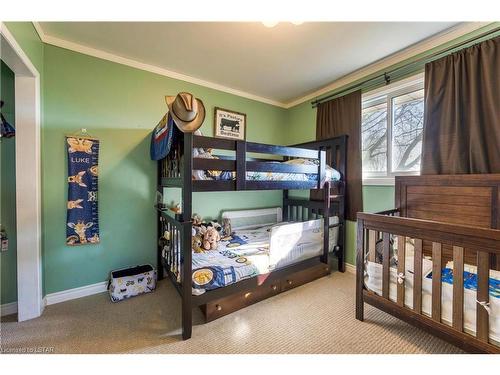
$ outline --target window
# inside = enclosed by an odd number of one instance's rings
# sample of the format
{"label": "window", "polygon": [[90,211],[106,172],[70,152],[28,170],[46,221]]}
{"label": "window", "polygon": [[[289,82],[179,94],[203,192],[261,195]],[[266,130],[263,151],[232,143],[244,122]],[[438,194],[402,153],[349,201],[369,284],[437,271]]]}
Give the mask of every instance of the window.
{"label": "window", "polygon": [[367,181],[379,179],[392,179],[395,175],[410,174],[419,174],[420,168],[422,141],[424,106],[423,78],[413,79],[409,81],[387,87],[382,91],[365,95],[363,99],[362,120],[362,156],[363,178]]}

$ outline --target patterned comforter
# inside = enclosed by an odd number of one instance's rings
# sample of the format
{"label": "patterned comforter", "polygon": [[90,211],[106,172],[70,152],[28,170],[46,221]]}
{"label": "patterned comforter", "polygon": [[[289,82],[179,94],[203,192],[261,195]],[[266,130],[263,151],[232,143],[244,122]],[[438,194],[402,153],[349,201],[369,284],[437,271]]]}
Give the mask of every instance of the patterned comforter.
{"label": "patterned comforter", "polygon": [[[313,181],[317,180],[317,174],[311,173],[293,173],[271,172],[263,172],[251,171],[246,173],[246,179],[256,181]],[[193,180],[236,180],[236,173],[231,171],[201,170],[193,170]],[[299,159],[301,158],[282,162],[277,161],[268,163],[279,163],[297,165],[317,165],[317,161],[312,159]],[[325,176],[328,181],[339,181],[341,177],[340,173],[336,170],[327,165],[326,164],[325,172]],[[205,153],[196,155],[195,157],[217,159],[217,157],[209,153]]]}

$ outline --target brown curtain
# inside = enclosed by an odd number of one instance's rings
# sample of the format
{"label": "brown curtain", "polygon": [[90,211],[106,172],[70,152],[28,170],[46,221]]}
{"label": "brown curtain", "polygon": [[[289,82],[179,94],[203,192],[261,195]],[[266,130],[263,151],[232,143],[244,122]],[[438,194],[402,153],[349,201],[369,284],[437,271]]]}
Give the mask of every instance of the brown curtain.
{"label": "brown curtain", "polygon": [[347,134],[348,136],[346,178],[347,189],[346,194],[346,219],[356,221],[356,212],[361,212],[363,208],[362,197],[362,173],[361,150],[360,133],[361,135],[361,91],[357,91],[350,94],[319,104],[317,111],[316,139],[320,140],[342,135]]}
{"label": "brown curtain", "polygon": [[427,64],[425,68],[425,106],[423,144],[421,170],[422,174],[455,174],[500,173],[500,36]]}

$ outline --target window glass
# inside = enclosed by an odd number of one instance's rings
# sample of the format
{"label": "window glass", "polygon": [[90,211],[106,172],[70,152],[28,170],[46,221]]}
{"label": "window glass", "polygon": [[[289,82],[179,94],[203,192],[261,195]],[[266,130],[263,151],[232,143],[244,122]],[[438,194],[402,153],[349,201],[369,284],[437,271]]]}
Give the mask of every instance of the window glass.
{"label": "window glass", "polygon": [[381,104],[373,105],[363,109],[362,114],[362,165],[364,174],[375,175],[381,174],[384,175],[387,173],[387,105],[384,100]]}
{"label": "window glass", "polygon": [[424,110],[424,89],[395,97],[392,100],[392,172],[408,172],[413,171],[418,172],[420,168],[422,141]]}

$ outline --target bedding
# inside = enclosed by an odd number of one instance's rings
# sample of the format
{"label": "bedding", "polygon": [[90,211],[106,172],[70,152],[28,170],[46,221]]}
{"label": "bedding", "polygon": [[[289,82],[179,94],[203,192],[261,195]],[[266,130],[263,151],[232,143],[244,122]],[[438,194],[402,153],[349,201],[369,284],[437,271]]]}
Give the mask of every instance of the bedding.
{"label": "bedding", "polygon": [[[477,277],[476,266],[464,265],[464,330],[471,335],[475,335],[476,329],[476,311]],[[500,346],[500,272],[490,269],[489,288],[489,304],[490,340]],[[445,324],[451,325],[452,318],[453,286],[453,262],[448,262],[442,271],[442,296],[441,300],[442,320]],[[422,266],[422,311],[424,315],[431,316],[432,308],[432,260],[424,258]],[[364,281],[367,288],[377,294],[382,296],[382,265],[367,260]],[[405,257],[405,306],[413,309],[413,255]],[[397,288],[398,276],[396,267],[390,267],[390,276],[389,299],[395,303],[397,299]]]}
{"label": "bedding", "polygon": [[[210,290],[230,285],[239,281],[259,275],[265,274],[300,261],[321,255],[323,251],[323,219],[297,223],[281,223],[259,227],[254,229],[238,230],[225,240],[221,240],[217,249],[203,253],[193,253],[193,282],[192,287],[194,295],[198,295]],[[338,229],[333,227],[330,231],[330,252],[336,243]],[[334,216],[330,222],[337,222],[338,218]]]}
{"label": "bedding", "polygon": [[[251,171],[246,173],[246,179],[254,181],[313,181],[317,180],[317,174],[305,173],[293,173],[271,172],[261,172]],[[236,180],[236,173],[232,171],[200,170],[192,170],[193,180]],[[268,163],[279,163],[295,165],[318,165],[317,160],[309,159],[303,159],[299,158],[283,162],[277,161]],[[325,173],[325,178],[329,181],[338,181],[342,178],[339,172],[326,164]],[[193,151],[193,157],[198,158],[202,158],[219,159],[209,152],[200,152],[198,148]]]}

